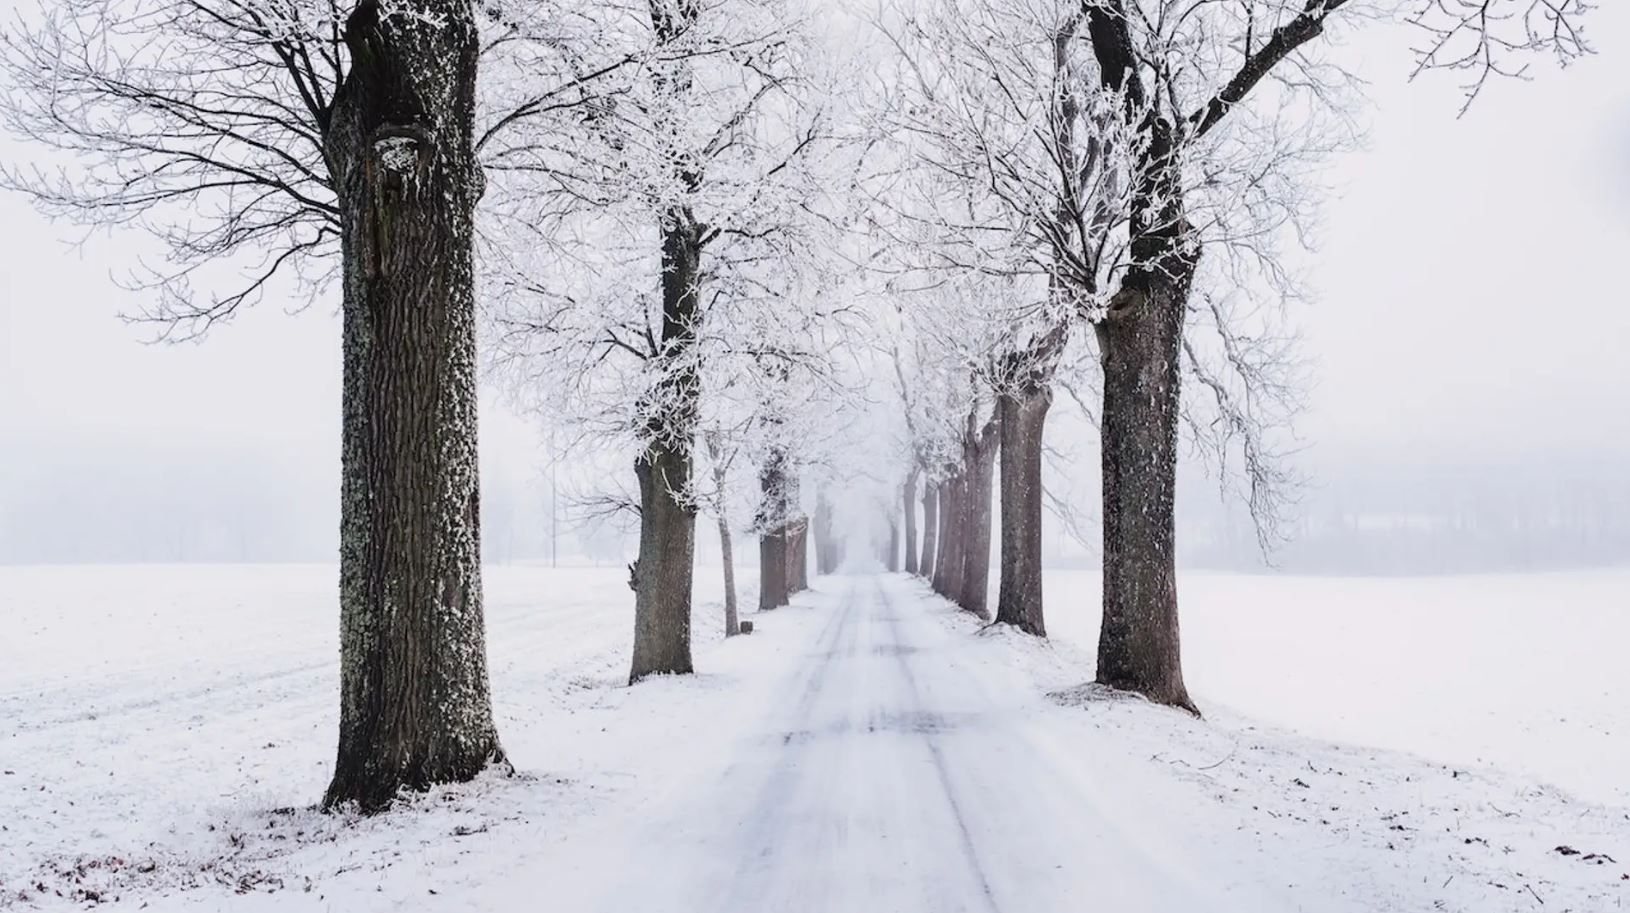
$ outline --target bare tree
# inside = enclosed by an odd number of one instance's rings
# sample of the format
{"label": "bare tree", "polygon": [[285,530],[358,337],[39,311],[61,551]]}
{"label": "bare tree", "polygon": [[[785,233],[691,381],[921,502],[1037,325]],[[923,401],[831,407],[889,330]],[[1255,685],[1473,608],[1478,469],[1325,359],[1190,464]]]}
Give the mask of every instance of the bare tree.
{"label": "bare tree", "polygon": [[500,325],[499,354],[522,397],[629,446],[640,483],[641,550],[635,566],[636,637],[629,678],[691,671],[690,630],[695,498],[692,462],[710,383],[750,371],[766,346],[752,332],[802,325],[807,313],[773,314],[784,292],[809,278],[792,264],[808,246],[802,233],[822,193],[810,174],[819,141],[819,111],[806,102],[803,24],[776,0],[661,0],[640,17],[621,17],[605,38],[640,64],[620,71],[594,104],[582,107],[574,144],[543,141],[517,147],[501,164],[507,203],[493,216],[494,297]]}
{"label": "bare tree", "polygon": [[960,588],[951,598],[965,609],[982,618],[989,618],[988,601],[992,536],[992,490],[996,458],[1000,441],[1000,414],[993,413],[983,426],[979,425],[979,409],[970,409],[963,442],[963,496],[961,524],[964,528],[965,543]]}
{"label": "bare tree", "polygon": [[145,308],[131,317],[153,324],[162,338],[194,338],[244,304],[258,301],[273,282],[285,275],[312,295],[333,279],[338,264],[342,215],[326,150],[337,95],[349,63],[341,36],[345,12],[336,0],[289,2],[185,0],[55,0],[0,33],[0,71],[12,91],[0,95],[0,110],[10,131],[55,155],[40,165],[0,167],[0,183],[29,195],[45,213],[82,224],[133,227],[158,239],[166,262],[145,266],[131,278]]}
{"label": "bare tree", "polygon": [[158,239],[166,259],[135,275],[144,306],[132,319],[152,324],[161,339],[194,339],[273,289],[312,301],[338,278],[344,297],[341,562],[342,704],[336,771],[324,804],[380,809],[403,789],[466,778],[502,755],[490,711],[480,582],[476,431],[473,213],[485,185],[478,159],[483,145],[558,105],[575,105],[597,73],[572,54],[527,52],[532,81],[497,94],[511,108],[494,110],[477,96],[477,58],[501,67],[536,31],[524,8],[456,0],[124,0],[67,0],[13,21],[0,36],[0,114],[10,129],[48,152],[47,164],[0,168],[0,183],[30,195],[45,212],[84,224],[133,228]]}
{"label": "bare tree", "polygon": [[[1112,100],[1120,118],[1115,141],[1126,152],[1128,265],[1096,329],[1103,374],[1104,607],[1098,654],[1098,681],[1193,710],[1182,676],[1176,588],[1173,519],[1184,334],[1203,253],[1226,243],[1231,213],[1243,207],[1241,194],[1216,195],[1215,170],[1234,159],[1272,163],[1286,99],[1311,94],[1316,103],[1333,77],[1302,53],[1324,33],[1330,18],[1346,8],[1358,15],[1363,4],[1346,0],[1262,0],[1245,4],[1243,12],[1223,5],[1185,10],[1175,0],[1107,0],[1087,6],[1086,31],[1096,65],[1099,97]],[[1586,50],[1576,23],[1587,4],[1562,0],[1431,0],[1420,5],[1412,20],[1427,30],[1433,41],[1420,57],[1419,68],[1472,69],[1468,98],[1475,96],[1489,75],[1510,72],[1507,56],[1541,50],[1568,60]],[[1250,110],[1253,96],[1280,99],[1272,114]],[[1450,50],[1458,41],[1470,42],[1470,51]]]}
{"label": "bare tree", "polygon": [[[946,5],[915,10],[888,31],[903,61],[880,118],[910,164],[907,179],[886,168],[877,184],[879,204],[891,214],[887,235],[903,256],[901,267],[941,298],[947,285],[969,286],[973,303],[955,311],[962,356],[994,391],[1000,438],[1003,541],[998,619],[1043,634],[1039,551],[1043,506],[1040,490],[1041,447],[1053,380],[1073,324],[1094,312],[1099,287],[1120,256],[1115,234],[1120,190],[1103,129],[1104,111],[1084,101],[1079,40],[1083,17],[1072,5],[1038,0],[1013,4]],[[981,492],[956,500],[968,482],[983,484],[983,475],[960,454],[956,462],[966,473],[940,501],[940,517],[956,517],[986,496]],[[940,542],[962,555],[959,535]],[[967,576],[960,571],[942,570],[942,576]],[[984,600],[957,590],[982,607]]]}
{"label": "bare tree", "polygon": [[813,526],[817,573],[824,575],[836,572],[840,563],[840,546],[834,526],[833,509],[829,493],[830,484],[818,486],[816,497],[816,508],[813,520]]}
{"label": "bare tree", "polygon": [[901,506],[904,518],[903,555],[903,569],[905,573],[914,575],[918,572],[919,562],[917,523],[917,499],[916,492],[921,470],[913,461],[904,483],[901,488]]}
{"label": "bare tree", "polygon": [[[1273,247],[1276,236],[1298,225],[1307,206],[1295,179],[1300,165],[1328,151],[1316,115],[1346,87],[1347,74],[1301,53],[1338,9],[1368,16],[1398,15],[1396,10],[1354,0],[1258,0],[1199,4],[1165,0],[928,5],[882,25],[900,54],[886,77],[899,84],[879,119],[913,165],[881,167],[876,194],[889,240],[908,254],[905,274],[1007,276],[1014,290],[986,319],[1008,324],[1011,344],[995,375],[1003,421],[1003,583],[997,617],[1042,634],[1040,544],[1042,430],[1056,373],[1075,325],[1092,326],[1101,379],[1105,597],[1099,680],[1192,709],[1180,673],[1171,523],[1179,426],[1185,416],[1198,446],[1224,460],[1239,451],[1250,506],[1264,541],[1271,538],[1290,480],[1268,435],[1294,406],[1283,352],[1263,343],[1227,306],[1231,286],[1286,297],[1295,290]],[[1558,0],[1422,0],[1406,16],[1429,36],[1417,69],[1468,69],[1470,98],[1490,75],[1523,72],[1504,62],[1517,52],[1548,51],[1564,63],[1587,51],[1577,23],[1589,4]],[[940,491],[940,551],[961,549],[944,517],[960,496],[954,485]],[[1211,402],[1185,404],[1179,394],[1183,373],[1198,379]],[[1212,262],[1203,296],[1194,294],[1206,251]],[[1252,94],[1270,99],[1260,112],[1247,110]],[[1209,346],[1190,334],[1197,326],[1215,335]],[[935,567],[941,587],[954,571]]]}
{"label": "bare tree", "polygon": [[712,470],[713,490],[711,497],[706,498],[715,515],[719,535],[725,592],[725,636],[730,637],[740,633],[739,616],[734,567],[734,553],[728,507],[729,483],[729,470],[738,451],[736,447],[726,443],[724,435],[716,429],[708,429],[703,436]]}

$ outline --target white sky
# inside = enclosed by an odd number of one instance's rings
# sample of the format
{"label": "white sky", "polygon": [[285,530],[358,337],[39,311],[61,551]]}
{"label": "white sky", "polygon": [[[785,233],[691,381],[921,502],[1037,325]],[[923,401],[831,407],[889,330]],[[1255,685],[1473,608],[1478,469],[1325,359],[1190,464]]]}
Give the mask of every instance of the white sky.
{"label": "white sky", "polygon": [[[1370,35],[1341,51],[1371,83],[1370,148],[1345,157],[1331,169],[1342,195],[1328,204],[1311,277],[1319,299],[1298,315],[1318,377],[1302,430],[1312,468],[1376,460],[1431,463],[1523,463],[1539,473],[1554,460],[1630,454],[1630,362],[1623,350],[1630,332],[1630,2],[1603,3],[1588,22],[1599,55],[1562,72],[1540,65],[1532,82],[1495,84],[1463,120],[1452,78],[1407,84],[1408,54],[1396,36]],[[21,526],[48,526],[63,511],[77,524],[122,522],[181,493],[246,512],[273,500],[319,548],[332,534],[337,485],[339,388],[338,320],[329,306],[290,316],[270,301],[196,345],[149,347],[115,316],[133,305],[110,277],[129,241],[95,237],[82,252],[62,243],[75,228],[48,224],[17,198],[0,197],[0,564]],[[489,406],[482,438],[488,486],[527,490],[545,462],[526,423]]]}

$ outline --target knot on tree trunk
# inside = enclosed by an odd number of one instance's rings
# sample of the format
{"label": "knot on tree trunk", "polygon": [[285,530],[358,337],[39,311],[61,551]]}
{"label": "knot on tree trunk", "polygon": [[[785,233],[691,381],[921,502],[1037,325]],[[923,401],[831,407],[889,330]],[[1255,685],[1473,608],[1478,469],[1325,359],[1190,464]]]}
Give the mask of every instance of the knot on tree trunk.
{"label": "knot on tree trunk", "polygon": [[375,131],[370,141],[372,154],[370,159],[375,175],[391,178],[404,185],[422,179],[428,171],[433,151],[434,138],[430,130],[420,124],[383,124]]}
{"label": "knot on tree trunk", "polygon": [[1139,308],[1146,302],[1147,296],[1143,290],[1132,286],[1123,286],[1110,300],[1106,309],[1106,319],[1114,320],[1127,315]]}

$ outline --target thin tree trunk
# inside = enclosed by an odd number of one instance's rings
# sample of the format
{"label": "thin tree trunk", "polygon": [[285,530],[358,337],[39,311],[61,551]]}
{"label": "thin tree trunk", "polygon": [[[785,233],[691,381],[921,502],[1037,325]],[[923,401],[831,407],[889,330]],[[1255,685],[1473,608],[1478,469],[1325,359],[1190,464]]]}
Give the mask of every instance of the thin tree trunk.
{"label": "thin tree trunk", "polygon": [[930,578],[930,587],[937,593],[943,596],[946,571],[952,559],[953,548],[949,532],[949,523],[955,507],[951,492],[951,479],[945,479],[936,484],[936,498],[938,509],[936,538],[937,544],[937,552],[933,573]]}
{"label": "thin tree trunk", "polygon": [[801,517],[789,524],[785,535],[787,544],[787,588],[789,596],[808,589],[808,532],[809,524],[807,518]]}
{"label": "thin tree trunk", "polygon": [[945,563],[946,570],[943,593],[946,598],[955,601],[961,596],[967,546],[968,519],[967,476],[965,468],[953,479],[950,487],[953,509],[948,513],[942,509],[942,514],[947,518],[945,539],[947,559]]}
{"label": "thin tree trunk", "polygon": [[946,598],[954,598],[957,594],[957,581],[962,575],[962,487],[962,473],[959,472],[939,485],[939,558],[934,564],[934,591]]}
{"label": "thin tree trunk", "polygon": [[728,520],[721,508],[717,521],[723,565],[723,572],[725,592],[725,637],[731,637],[739,633],[739,617],[733,558],[733,542]]}
{"label": "thin tree trunk", "polygon": [[988,599],[992,529],[992,487],[995,461],[999,442],[999,429],[993,421],[981,433],[971,454],[966,483],[966,545],[964,549],[960,606],[982,618],[989,618]]}
{"label": "thin tree trunk", "polygon": [[904,531],[904,571],[908,574],[917,574],[919,561],[918,552],[916,514],[916,489],[920,471],[914,467],[908,476],[902,494],[902,499],[905,522]]}
{"label": "thin tree trunk", "polygon": [[733,542],[727,509],[728,461],[723,451],[720,434],[716,431],[709,431],[705,436],[711,465],[716,502],[714,506],[719,536],[725,591],[725,635],[728,639],[740,632],[737,593],[735,583],[733,552]]}
{"label": "thin tree trunk", "polygon": [[832,526],[832,512],[830,502],[823,487],[817,494],[814,524],[814,533],[817,574],[830,574],[836,571],[838,565],[836,544]]}
{"label": "thin tree trunk", "polygon": [[935,569],[938,528],[938,487],[930,480],[924,480],[922,499],[924,518],[924,527],[922,555],[918,570],[920,576],[931,580]]}
{"label": "thin tree trunk", "polygon": [[426,17],[382,17],[376,1],[363,0],[346,23],[352,67],[336,97],[327,150],[341,205],[344,304],[341,552],[340,556],[341,708],[335,773],[322,802],[327,809],[353,803],[368,813],[385,808],[403,789],[422,790],[436,783],[468,780],[503,756],[491,713],[480,571],[473,214],[483,183],[471,141],[479,41],[472,9],[462,0],[419,0],[405,4]]}
{"label": "thin tree trunk", "polygon": [[884,564],[889,573],[897,573],[900,569],[900,530],[898,517],[890,510],[889,534],[886,546],[887,550]]}
{"label": "thin tree trunk", "polygon": [[997,622],[1009,624],[1035,636],[1046,636],[1043,606],[1042,567],[1042,525],[1043,503],[1041,476],[1044,424],[1051,400],[1050,388],[1045,387],[1003,393],[999,396],[1001,533]]}

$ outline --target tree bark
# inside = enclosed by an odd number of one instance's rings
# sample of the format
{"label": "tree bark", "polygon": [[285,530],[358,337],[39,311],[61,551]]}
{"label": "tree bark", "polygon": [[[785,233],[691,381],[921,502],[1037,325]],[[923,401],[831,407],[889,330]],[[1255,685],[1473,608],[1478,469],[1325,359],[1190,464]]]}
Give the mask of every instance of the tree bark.
{"label": "tree bark", "polygon": [[1034,636],[1046,637],[1043,606],[1042,569],[1042,530],[1043,500],[1041,478],[1044,425],[1051,401],[1051,389],[1046,385],[1002,393],[999,398],[1001,534],[997,622],[1012,625]]}
{"label": "tree bark", "polygon": [[891,573],[897,573],[900,569],[900,528],[898,518],[891,509],[889,524],[889,534],[886,545],[885,568]]}
{"label": "tree bark", "polygon": [[382,17],[376,0],[362,0],[348,19],[345,37],[353,62],[337,95],[326,150],[342,210],[343,288],[343,390],[340,588],[341,632],[341,706],[336,768],[323,802],[326,809],[352,804],[367,812],[382,810],[402,791],[467,780],[504,757],[491,713],[480,572],[473,215],[483,184],[472,142],[479,37],[471,8],[465,0],[403,0],[425,18]]}
{"label": "tree bark", "polygon": [[771,452],[760,475],[762,498],[758,522],[760,533],[760,587],[759,610],[764,611],[788,605],[790,593],[790,581],[788,527],[786,521],[786,499],[783,463],[784,457],[777,452]]}
{"label": "tree bark", "polygon": [[960,471],[944,483],[940,495],[940,545],[941,557],[936,567],[935,590],[946,599],[955,601],[960,597],[964,557],[966,550],[966,480],[964,471]]}
{"label": "tree bark", "polygon": [[918,570],[918,550],[916,516],[916,489],[920,471],[914,466],[907,478],[902,494],[904,518],[904,571],[908,574],[916,574]]}
{"label": "tree bark", "polygon": [[733,543],[727,508],[728,462],[723,450],[720,434],[711,430],[705,437],[711,462],[715,502],[714,507],[720,543],[720,551],[723,569],[725,621],[725,637],[731,637],[741,632],[734,570]]}
{"label": "tree bark", "polygon": [[693,671],[690,636],[695,513],[685,501],[692,471],[690,447],[653,442],[634,464],[642,498],[639,555],[635,568],[635,636],[630,678],[632,684],[651,674],[685,674]]}
{"label": "tree bark", "polygon": [[938,487],[930,480],[924,480],[922,499],[924,518],[924,527],[922,554],[918,569],[919,576],[932,580],[937,555],[938,515]]}
{"label": "tree bark", "polygon": [[817,574],[830,574],[835,572],[838,566],[837,547],[833,531],[831,504],[823,488],[817,493],[814,523],[814,536]]}
{"label": "tree bark", "polygon": [[1145,273],[1145,300],[1101,331],[1104,384],[1102,427],[1103,521],[1103,613],[1098,655],[1098,680],[1105,685],[1140,693],[1158,702],[1194,709],[1182,677],[1176,584],[1174,519],[1181,328],[1187,278]]}
{"label": "tree bark", "polygon": [[936,593],[943,596],[945,592],[944,586],[946,573],[953,556],[953,549],[949,531],[949,523],[955,507],[951,491],[952,479],[946,479],[936,483],[937,521],[936,539],[937,551],[933,573],[930,578],[931,589]]}
{"label": "tree bark", "polygon": [[788,523],[785,538],[787,545],[786,573],[787,583],[787,591],[789,596],[808,589],[808,520],[804,516]]}
{"label": "tree bark", "polygon": [[689,360],[698,319],[702,227],[686,208],[668,212],[662,220],[663,248],[661,357],[667,362],[660,374],[654,399],[665,411],[651,417],[650,442],[635,464],[641,497],[640,544],[635,576],[635,636],[630,684],[652,674],[685,674],[693,671],[690,635],[696,513],[690,503],[698,384],[694,363]]}
{"label": "tree bark", "polygon": [[773,530],[764,531],[760,536],[760,589],[759,610],[764,611],[787,605],[789,601],[788,569],[787,565],[788,545],[784,528],[778,527]]}
{"label": "tree bark", "polygon": [[999,428],[997,422],[991,422],[979,435],[970,453],[966,479],[966,495],[965,514],[966,528],[960,596],[957,601],[965,609],[983,618],[989,618],[988,601],[992,528],[992,488],[995,462],[999,441]]}
{"label": "tree bark", "polygon": [[738,606],[733,561],[733,542],[728,522],[724,517],[720,517],[718,524],[720,539],[725,591],[725,637],[735,636],[740,631]]}
{"label": "tree bark", "polygon": [[[721,504],[717,520],[723,568],[725,623],[725,637],[734,636],[740,632],[739,615],[734,569],[733,548],[733,540],[728,520]],[[721,493],[725,481],[723,472],[716,472],[715,476]]]}

